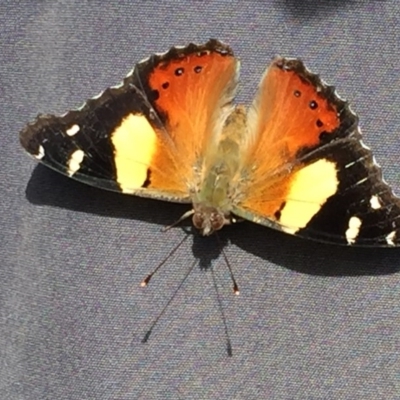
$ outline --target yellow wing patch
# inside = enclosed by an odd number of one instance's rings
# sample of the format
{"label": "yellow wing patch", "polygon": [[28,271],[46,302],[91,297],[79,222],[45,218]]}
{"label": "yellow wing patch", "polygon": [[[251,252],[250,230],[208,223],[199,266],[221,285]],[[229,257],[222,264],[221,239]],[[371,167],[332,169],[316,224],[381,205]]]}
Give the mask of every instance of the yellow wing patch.
{"label": "yellow wing patch", "polygon": [[114,148],[114,152],[116,171],[116,179],[121,189],[125,193],[132,193],[137,189],[142,187],[147,179],[148,169],[155,154],[157,145],[157,134],[144,115],[130,114],[123,119],[119,127],[115,129],[111,137]]}
{"label": "yellow wing patch", "polygon": [[279,221],[284,231],[288,233],[296,233],[299,229],[304,228],[307,224],[320,209],[330,196],[336,193],[339,183],[335,163],[323,159],[315,162],[301,169],[294,174],[287,197],[285,205],[281,211],[280,219]]}

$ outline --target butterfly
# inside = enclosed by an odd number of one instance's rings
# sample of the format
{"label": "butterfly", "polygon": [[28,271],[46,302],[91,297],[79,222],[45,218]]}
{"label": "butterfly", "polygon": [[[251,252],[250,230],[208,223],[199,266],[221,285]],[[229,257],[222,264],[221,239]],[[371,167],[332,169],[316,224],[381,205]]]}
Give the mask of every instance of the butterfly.
{"label": "butterfly", "polygon": [[209,235],[226,225],[244,219],[300,237],[336,244],[393,247],[400,245],[400,201],[385,182],[371,152],[362,142],[357,117],[336,91],[307,69],[300,59],[275,57],[262,77],[253,103],[248,108],[233,103],[238,81],[240,63],[229,46],[212,38],[205,44],[174,47],[164,54],[156,54],[137,64],[120,85],[109,88],[80,107],[61,116],[40,115],[20,132],[20,141],[25,150],[43,164],[81,182],[103,189],[172,202],[189,203],[193,206],[182,218],[192,217],[194,227],[203,235]]}

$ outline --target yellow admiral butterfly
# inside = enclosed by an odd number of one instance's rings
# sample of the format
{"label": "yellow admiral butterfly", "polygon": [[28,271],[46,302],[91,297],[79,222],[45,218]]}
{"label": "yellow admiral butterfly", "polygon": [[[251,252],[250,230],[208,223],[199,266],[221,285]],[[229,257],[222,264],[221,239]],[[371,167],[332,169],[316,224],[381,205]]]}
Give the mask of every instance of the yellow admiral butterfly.
{"label": "yellow admiral butterfly", "polygon": [[165,54],[157,55],[138,63],[119,86],[109,88],[77,109],[60,116],[40,115],[20,133],[20,141],[25,150],[44,164],[79,181],[104,189],[168,201],[192,204],[192,209],[182,217],[192,216],[194,226],[206,236],[239,219],[246,219],[288,233],[311,239],[338,244],[394,247],[400,245],[400,201],[382,179],[381,172],[368,148],[362,143],[357,117],[331,86],[326,85],[318,76],[308,71],[300,60],[275,57],[262,78],[256,96],[250,108],[233,104],[239,73],[239,61],[228,46],[216,40],[211,40],[203,45],[190,44],[185,47],[174,47]]}

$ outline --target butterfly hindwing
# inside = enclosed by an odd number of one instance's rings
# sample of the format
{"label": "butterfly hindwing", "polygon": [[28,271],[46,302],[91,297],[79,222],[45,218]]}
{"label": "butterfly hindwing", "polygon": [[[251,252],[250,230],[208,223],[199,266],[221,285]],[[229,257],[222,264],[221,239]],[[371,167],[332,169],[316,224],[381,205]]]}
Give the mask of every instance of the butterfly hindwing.
{"label": "butterfly hindwing", "polygon": [[102,188],[126,193],[175,201],[190,202],[189,192],[191,182],[195,181],[195,163],[204,155],[206,143],[210,143],[218,132],[217,127],[222,114],[229,112],[236,87],[238,63],[229,47],[215,40],[211,40],[204,45],[192,45],[182,48],[173,48],[163,55],[155,55],[137,64],[120,86],[109,88],[100,95],[84,104],[81,109],[69,112],[61,117],[40,115],[34,123],[30,124],[21,132],[20,139],[22,146],[32,155],[48,166],[80,181]]}
{"label": "butterfly hindwing", "polygon": [[323,83],[318,76],[309,72],[299,60],[276,58],[261,81],[258,95],[249,113],[249,143],[245,161],[254,172],[249,178],[248,195],[233,211],[239,215],[277,229],[311,239],[333,243],[381,246],[395,246],[400,238],[400,200],[394,196],[390,188],[382,179],[380,169],[375,162],[371,152],[362,142],[357,117],[343,100],[339,98],[333,88]]}

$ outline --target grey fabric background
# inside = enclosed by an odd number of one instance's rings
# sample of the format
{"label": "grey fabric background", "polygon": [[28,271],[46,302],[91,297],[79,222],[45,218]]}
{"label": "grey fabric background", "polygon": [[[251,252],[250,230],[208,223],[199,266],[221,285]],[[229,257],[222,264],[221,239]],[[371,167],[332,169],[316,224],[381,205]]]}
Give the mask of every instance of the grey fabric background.
{"label": "grey fabric background", "polygon": [[[216,37],[230,44],[242,61],[242,82],[238,102],[250,102],[264,68],[275,54],[302,57],[310,68],[335,85],[360,116],[366,144],[372,147],[389,183],[400,193],[400,58],[399,1],[292,0],[224,1],[0,1],[0,171],[0,399],[13,399],[400,399],[400,274],[400,254],[399,250],[355,249],[311,243],[246,222],[223,230],[221,238],[241,290],[240,296],[233,296],[229,274],[215,238],[190,237],[145,290],[138,284],[185,235],[180,226],[164,234],[160,228],[176,220],[187,207],[110,193],[82,185],[38,165],[24,154],[18,143],[18,131],[39,112],[63,113],[111,85],[117,84],[138,60],[176,45]],[[155,319],[161,315],[147,344],[140,343]],[[232,346],[232,358],[226,353],[229,340]],[[198,262],[185,281],[194,259]]]}

